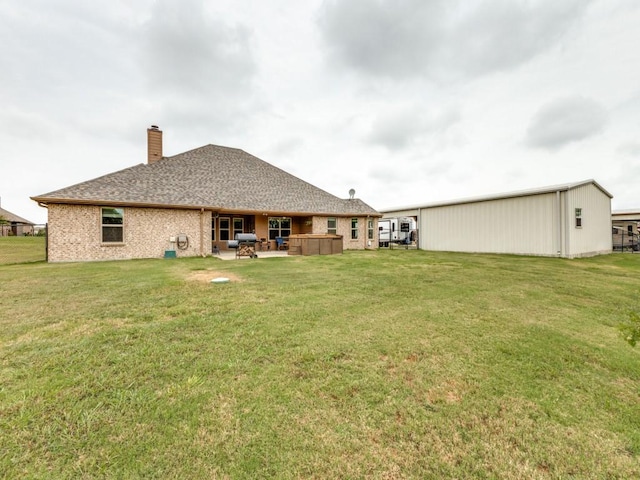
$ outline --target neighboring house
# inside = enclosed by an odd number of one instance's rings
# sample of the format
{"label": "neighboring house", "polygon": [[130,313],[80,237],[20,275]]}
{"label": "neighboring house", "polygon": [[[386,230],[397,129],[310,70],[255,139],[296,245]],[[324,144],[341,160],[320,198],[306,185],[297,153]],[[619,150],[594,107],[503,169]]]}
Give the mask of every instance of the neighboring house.
{"label": "neighboring house", "polygon": [[34,223],[31,222],[8,211],[0,207],[0,236],[15,236],[32,235],[34,232]]}
{"label": "neighboring house", "polygon": [[377,220],[381,215],[359,199],[340,199],[262,160],[239,149],[208,145],[170,157],[162,156],[162,131],[153,125],[147,132],[148,148],[148,162],[59,190],[32,197],[34,201],[48,208],[48,261],[83,261],[163,257],[166,251],[176,250],[178,256],[202,256],[227,248],[227,242],[238,233],[255,233],[259,239],[265,239],[264,248],[276,249],[276,238],[303,233],[334,233],[343,236],[343,249],[377,248]]}
{"label": "neighboring house", "polygon": [[640,251],[639,227],[640,223],[640,209],[630,209],[624,210],[613,211],[611,218],[612,223],[613,245],[614,250],[627,250]]}
{"label": "neighboring house", "polygon": [[554,256],[570,258],[610,253],[612,249],[611,220],[611,194],[592,179],[580,182],[511,193],[455,201],[420,205],[383,211],[384,218],[411,217],[417,218],[418,238],[418,248],[426,250]]}

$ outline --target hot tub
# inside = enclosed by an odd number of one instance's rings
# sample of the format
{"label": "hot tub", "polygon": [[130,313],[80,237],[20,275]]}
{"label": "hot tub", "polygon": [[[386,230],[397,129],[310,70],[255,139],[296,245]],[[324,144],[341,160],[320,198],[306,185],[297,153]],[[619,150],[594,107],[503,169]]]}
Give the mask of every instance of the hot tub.
{"label": "hot tub", "polygon": [[343,251],[343,240],[341,235],[325,234],[293,234],[289,236],[288,244],[289,242],[288,255],[320,255],[341,254]]}

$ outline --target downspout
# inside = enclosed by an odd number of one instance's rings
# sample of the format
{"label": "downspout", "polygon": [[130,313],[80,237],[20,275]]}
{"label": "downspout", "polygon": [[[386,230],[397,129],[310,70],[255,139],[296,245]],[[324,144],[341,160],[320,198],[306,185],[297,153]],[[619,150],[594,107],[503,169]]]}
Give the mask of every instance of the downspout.
{"label": "downspout", "polygon": [[[48,220],[45,226],[45,260],[48,264],[49,258],[49,233]],[[44,208],[48,210],[48,204],[46,203],[41,202],[37,202],[39,206]],[[48,219],[48,212],[47,214],[47,221]]]}
{"label": "downspout", "polygon": [[201,208],[200,215],[200,255],[205,258],[204,249],[204,237],[203,239],[204,231],[204,208]]}
{"label": "downspout", "polygon": [[564,224],[565,234],[565,248],[564,255],[566,258],[570,258],[570,253],[569,246],[570,248],[569,233],[569,227],[570,223],[569,214],[569,201],[568,190],[565,196],[565,220]]}
{"label": "downspout", "polygon": [[416,224],[417,230],[416,247],[418,250],[422,249],[420,248],[421,236],[421,219],[422,221],[421,212],[422,208],[420,206],[418,209],[418,215]]}
{"label": "downspout", "polygon": [[562,221],[561,198],[561,194],[559,189],[556,193],[557,207],[557,217],[558,215],[557,224],[556,244],[557,246],[557,255],[561,257],[562,255]]}

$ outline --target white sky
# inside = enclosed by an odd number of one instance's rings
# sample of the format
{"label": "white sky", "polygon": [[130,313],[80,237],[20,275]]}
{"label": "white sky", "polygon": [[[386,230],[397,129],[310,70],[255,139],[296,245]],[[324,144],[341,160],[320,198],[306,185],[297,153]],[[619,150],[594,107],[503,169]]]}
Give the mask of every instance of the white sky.
{"label": "white sky", "polygon": [[0,195],[3,208],[37,223],[45,223],[47,211],[28,198],[146,162],[146,128],[154,123],[164,131],[164,155],[173,155],[210,143],[242,149],[339,197],[347,198],[349,189],[374,208],[379,209],[547,186],[593,178],[614,195],[613,209],[640,208],[636,184],[640,178],[640,8],[639,0],[258,0],[112,0],[103,3],[80,0],[0,0]]}

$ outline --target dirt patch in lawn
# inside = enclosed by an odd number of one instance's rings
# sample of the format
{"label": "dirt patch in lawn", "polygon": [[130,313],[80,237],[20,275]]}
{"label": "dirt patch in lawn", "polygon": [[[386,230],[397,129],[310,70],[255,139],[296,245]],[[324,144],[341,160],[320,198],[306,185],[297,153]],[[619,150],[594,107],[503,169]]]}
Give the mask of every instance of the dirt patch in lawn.
{"label": "dirt patch in lawn", "polygon": [[188,280],[201,282],[208,283],[217,278],[228,278],[230,282],[240,282],[243,280],[236,275],[232,273],[226,272],[222,272],[206,270],[202,270],[193,272],[187,276]]}

